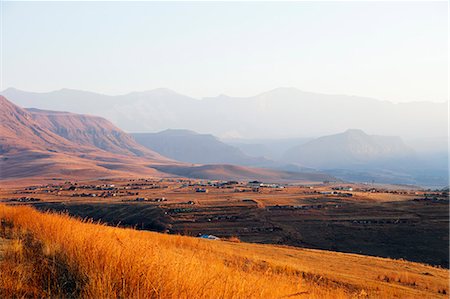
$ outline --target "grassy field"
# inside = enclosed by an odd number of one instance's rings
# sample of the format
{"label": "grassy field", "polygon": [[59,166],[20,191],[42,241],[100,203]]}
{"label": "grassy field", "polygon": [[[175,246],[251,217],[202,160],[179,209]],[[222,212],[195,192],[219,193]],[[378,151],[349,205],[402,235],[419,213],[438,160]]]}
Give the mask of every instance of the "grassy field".
{"label": "grassy field", "polygon": [[448,270],[411,262],[316,250],[235,242],[203,240],[196,238],[105,226],[91,221],[83,221],[59,214],[41,213],[29,207],[0,206],[1,229],[0,286],[0,297],[70,297],[93,298],[395,298],[445,298],[448,291]]}

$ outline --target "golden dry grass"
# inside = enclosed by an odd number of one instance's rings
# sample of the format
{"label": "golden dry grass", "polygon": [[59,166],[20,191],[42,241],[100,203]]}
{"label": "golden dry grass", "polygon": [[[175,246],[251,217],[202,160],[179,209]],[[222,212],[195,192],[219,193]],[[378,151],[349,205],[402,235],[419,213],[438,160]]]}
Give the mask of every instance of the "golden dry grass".
{"label": "golden dry grass", "polygon": [[16,207],[0,205],[1,237],[8,239],[8,244],[3,251],[0,261],[0,298],[21,297],[144,298],[394,298],[426,298],[446,296],[443,292],[448,292],[448,271],[416,263],[315,250],[307,250],[276,246],[204,240],[196,238],[117,228],[74,219],[66,215],[40,213],[28,207]]}

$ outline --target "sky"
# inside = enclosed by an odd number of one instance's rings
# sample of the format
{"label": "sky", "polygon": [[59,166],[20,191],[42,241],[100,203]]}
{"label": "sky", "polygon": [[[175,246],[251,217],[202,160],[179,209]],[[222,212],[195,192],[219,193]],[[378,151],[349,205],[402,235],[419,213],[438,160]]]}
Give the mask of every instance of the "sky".
{"label": "sky", "polygon": [[65,88],[86,90],[113,95],[159,88],[169,88],[186,95],[199,98],[225,94],[231,96],[250,96],[279,87],[294,87],[305,91],[364,96],[397,102],[420,101],[448,101],[448,2],[437,2],[186,2],[3,2],[2,15],[2,67],[1,90],[12,87],[29,91],[43,92]]}

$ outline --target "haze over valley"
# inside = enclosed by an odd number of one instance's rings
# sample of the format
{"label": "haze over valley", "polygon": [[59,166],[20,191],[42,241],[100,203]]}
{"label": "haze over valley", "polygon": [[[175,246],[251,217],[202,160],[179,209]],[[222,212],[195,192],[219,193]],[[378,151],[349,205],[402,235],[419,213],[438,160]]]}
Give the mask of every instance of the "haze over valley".
{"label": "haze over valley", "polygon": [[[229,164],[267,168],[283,171],[321,171],[341,179],[358,182],[405,184],[429,187],[443,187],[448,185],[447,114],[446,109],[449,103],[436,103],[428,102],[395,104],[390,102],[351,96],[337,96],[303,92],[294,88],[279,88],[250,98],[234,98],[223,96],[214,98],[194,99],[166,89],[159,89],[146,92],[134,92],[119,96],[109,96],[83,91],[65,89],[47,93],[33,93],[10,88],[1,93],[21,106],[97,115],[110,120],[124,130],[129,132],[140,145],[174,160],[191,163],[206,164]],[[56,128],[63,134],[71,134],[62,128]],[[140,152],[139,148],[130,150]]]}

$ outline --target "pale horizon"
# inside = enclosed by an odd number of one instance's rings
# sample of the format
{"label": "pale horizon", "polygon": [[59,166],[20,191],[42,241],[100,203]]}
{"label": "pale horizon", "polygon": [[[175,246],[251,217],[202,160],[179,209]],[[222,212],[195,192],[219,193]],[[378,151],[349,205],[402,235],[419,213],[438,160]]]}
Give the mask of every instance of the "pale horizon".
{"label": "pale horizon", "polygon": [[448,96],[448,8],[447,2],[349,2],[335,3],[289,2],[285,3],[145,2],[124,3],[120,2],[9,2],[3,2],[3,76],[0,90],[10,87],[35,92],[45,92],[66,88],[112,95],[159,88],[167,88],[194,98],[214,97],[223,94],[234,97],[247,97],[282,86],[291,86],[300,90],[329,94],[362,96],[393,102],[448,102]]}
{"label": "pale horizon", "polygon": [[139,90],[131,90],[126,92],[120,93],[113,93],[99,92],[97,91],[80,89],[63,87],[58,89],[54,89],[41,91],[29,90],[22,89],[11,86],[4,89],[0,91],[0,94],[8,90],[17,90],[29,93],[43,94],[67,90],[83,92],[114,97],[115,96],[123,96],[135,93],[145,93],[160,90],[166,90],[181,95],[186,96],[192,99],[201,101],[206,100],[211,98],[226,97],[240,98],[244,99],[253,97],[269,92],[279,89],[295,89],[301,92],[309,93],[332,96],[343,96],[363,98],[371,99],[381,101],[390,102],[395,104],[414,103],[437,103],[435,104],[449,103],[449,100],[438,101],[426,100],[407,101],[407,102],[387,100],[382,99],[369,96],[352,94],[338,93],[328,93],[317,91],[313,91],[290,86],[283,86],[257,92],[255,94],[246,96],[223,94],[209,95],[202,97],[197,97],[182,93],[172,88],[168,87],[159,87],[151,89]]}

